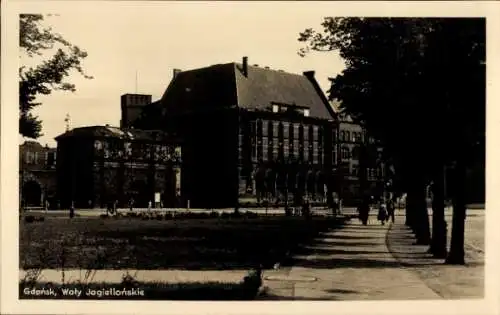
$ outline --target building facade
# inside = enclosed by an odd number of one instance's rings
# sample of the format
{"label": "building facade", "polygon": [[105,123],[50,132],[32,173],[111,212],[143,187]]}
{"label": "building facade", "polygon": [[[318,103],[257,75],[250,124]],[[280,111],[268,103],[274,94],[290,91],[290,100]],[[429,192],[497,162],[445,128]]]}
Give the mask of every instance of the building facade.
{"label": "building facade", "polygon": [[337,113],[338,119],[338,137],[336,145],[337,167],[334,172],[338,178],[336,190],[346,205],[359,203],[362,196],[366,194],[377,196],[384,194],[384,185],[386,185],[386,176],[387,170],[382,158],[382,147],[377,145],[376,141],[367,135],[366,130],[359,124],[354,122],[352,118],[341,111],[338,102],[331,102],[332,106]]}
{"label": "building facade", "polygon": [[26,141],[19,146],[19,198],[21,207],[40,207],[45,205],[45,201],[48,201],[51,207],[56,207],[55,197],[56,195],[56,149],[44,146],[35,141]]}
{"label": "building facade", "polygon": [[332,155],[336,134],[336,115],[315,79],[312,71],[299,75],[248,64],[248,58],[244,57],[242,63],[228,63],[187,71],[174,70],[174,75],[161,100],[147,107],[135,127],[141,129],[154,128],[177,134],[183,139],[183,193],[193,207],[223,208],[265,200],[274,203],[285,203],[298,195],[317,201],[326,201],[332,178],[331,172],[336,161]]}
{"label": "building facade", "polygon": [[181,148],[177,139],[173,139],[161,131],[125,129],[107,126],[91,126],[73,129],[57,137],[58,144],[57,149],[58,160],[57,169],[57,194],[63,208],[70,207],[73,201],[76,208],[83,208],[104,207],[108,204],[117,201],[119,207],[127,207],[132,200],[135,207],[147,207],[149,202],[166,207],[172,207],[179,206],[181,195]]}

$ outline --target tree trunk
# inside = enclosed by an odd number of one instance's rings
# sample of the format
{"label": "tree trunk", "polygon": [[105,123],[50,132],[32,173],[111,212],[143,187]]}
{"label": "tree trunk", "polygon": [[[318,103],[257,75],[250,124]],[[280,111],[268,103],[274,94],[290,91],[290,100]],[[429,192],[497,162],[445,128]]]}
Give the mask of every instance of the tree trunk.
{"label": "tree trunk", "polygon": [[446,264],[458,264],[462,265],[466,263],[464,257],[465,256],[464,245],[466,210],[465,199],[465,184],[466,173],[465,166],[460,162],[458,162],[454,171],[453,182],[453,193],[452,199],[453,207],[452,228],[452,232],[450,250],[449,254],[446,260]]}
{"label": "tree trunk", "polygon": [[446,237],[447,237],[445,216],[444,193],[444,169],[440,167],[439,171],[437,171],[432,188],[433,197],[432,202],[433,215],[432,216],[432,238],[431,245],[428,252],[432,253],[435,258],[446,258],[447,252],[447,246]]}
{"label": "tree trunk", "polygon": [[421,245],[429,245],[431,240],[430,229],[430,225],[426,197],[426,187],[425,182],[419,181],[416,189],[416,201],[415,199],[416,207],[416,236],[417,240],[416,244]]}
{"label": "tree trunk", "polygon": [[417,245],[430,245],[430,230],[426,199],[426,188],[425,181],[415,172],[411,178],[412,180],[409,186],[407,198],[407,212],[410,226],[415,235]]}
{"label": "tree trunk", "polygon": [[407,195],[406,198],[406,225],[411,228],[411,229],[415,234],[415,205],[414,201],[415,199],[414,192],[412,189],[408,189]]}

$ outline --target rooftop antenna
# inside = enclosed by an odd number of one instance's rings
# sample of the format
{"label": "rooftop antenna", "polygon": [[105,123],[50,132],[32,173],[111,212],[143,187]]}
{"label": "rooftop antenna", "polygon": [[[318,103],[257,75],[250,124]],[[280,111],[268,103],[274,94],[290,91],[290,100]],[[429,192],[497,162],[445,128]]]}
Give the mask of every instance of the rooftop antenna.
{"label": "rooftop antenna", "polygon": [[69,113],[67,113],[65,118],[64,120],[66,124],[66,132],[70,130],[70,117]]}
{"label": "rooftop antenna", "polygon": [[136,69],[135,76],[135,92],[137,95],[138,91],[138,72]]}

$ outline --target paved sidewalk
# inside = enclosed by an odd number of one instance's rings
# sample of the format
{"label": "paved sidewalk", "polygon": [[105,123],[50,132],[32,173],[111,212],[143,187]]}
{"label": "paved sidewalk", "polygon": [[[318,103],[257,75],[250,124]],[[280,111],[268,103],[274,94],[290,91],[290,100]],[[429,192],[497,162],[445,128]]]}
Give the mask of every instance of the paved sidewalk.
{"label": "paved sidewalk", "polygon": [[393,300],[440,299],[441,297],[424,283],[417,274],[402,266],[391,254],[386,245],[387,225],[383,226],[372,217],[372,222],[367,226],[361,225],[358,220],[354,219],[347,223],[345,227],[325,234],[312,245],[305,248],[306,253],[294,257],[293,267],[283,271],[276,271],[264,272],[265,279],[264,284],[267,288],[267,293],[261,299],[294,300]]}
{"label": "paved sidewalk", "polygon": [[[396,224],[392,226],[388,234],[387,243],[389,249],[398,260],[412,270],[428,286],[444,298],[450,299],[469,298],[484,298],[484,251],[475,249],[470,245],[467,244],[467,236],[465,245],[466,257],[466,266],[445,265],[443,259],[436,259],[427,253],[428,246],[418,245],[413,245],[415,239],[409,228],[404,225],[404,221],[400,220],[396,220]],[[448,235],[448,245],[450,238],[451,235]]]}

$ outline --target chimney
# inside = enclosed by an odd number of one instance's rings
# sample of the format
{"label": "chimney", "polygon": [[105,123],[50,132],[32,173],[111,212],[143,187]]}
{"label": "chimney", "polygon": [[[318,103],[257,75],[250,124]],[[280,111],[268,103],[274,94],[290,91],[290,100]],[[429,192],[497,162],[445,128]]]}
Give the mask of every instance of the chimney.
{"label": "chimney", "polygon": [[245,56],[244,55],[242,64],[243,66],[243,73],[246,78],[248,75],[248,58],[249,57]]}
{"label": "chimney", "polygon": [[310,78],[314,78],[315,74],[315,71],[307,71],[303,72],[303,75],[306,76],[306,77],[312,79]]}
{"label": "chimney", "polygon": [[173,78],[174,80],[181,71],[182,73],[182,70],[180,69],[175,68],[177,69],[173,69]]}

